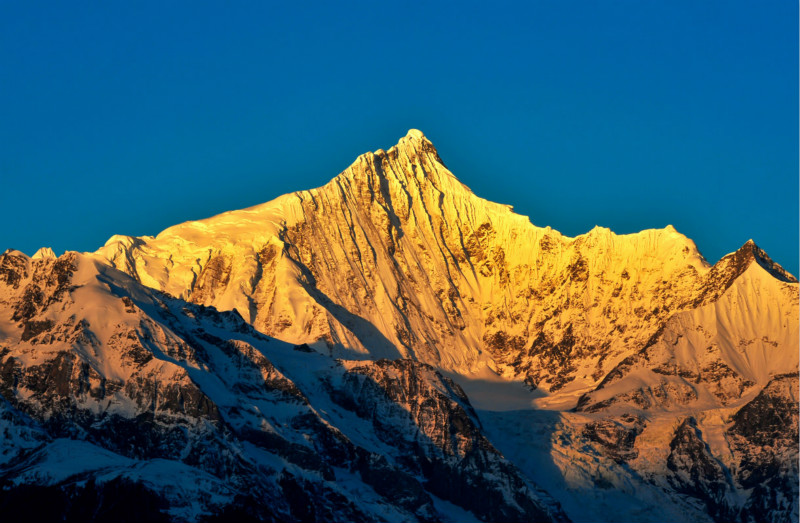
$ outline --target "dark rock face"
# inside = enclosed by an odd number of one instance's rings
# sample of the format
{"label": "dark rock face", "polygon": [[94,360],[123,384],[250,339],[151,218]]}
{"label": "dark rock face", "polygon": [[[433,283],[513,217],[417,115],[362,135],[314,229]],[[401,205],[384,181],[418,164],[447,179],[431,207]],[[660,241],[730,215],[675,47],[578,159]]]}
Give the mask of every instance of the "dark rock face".
{"label": "dark rock face", "polygon": [[798,413],[791,391],[797,389],[798,374],[777,375],[755,399],[746,405],[735,414],[733,418],[734,423],[729,432],[759,446],[773,446],[776,442],[785,443],[798,439]]}
{"label": "dark rock face", "polygon": [[198,277],[191,296],[191,302],[199,304],[208,304],[213,301],[216,292],[223,292],[230,280],[230,261],[221,255],[216,255],[209,260]]}
{"label": "dark rock face", "polygon": [[741,520],[748,522],[769,521],[788,522],[793,520],[798,508],[798,410],[797,405],[798,373],[775,376],[758,396],[733,415],[733,423],[727,434],[738,463],[734,477],[743,488],[753,489],[741,512]]}
{"label": "dark rock face", "polygon": [[[67,293],[70,279],[75,269],[76,253],[68,253],[57,259],[53,260],[37,260],[34,264],[32,277],[27,280],[28,267],[22,267],[22,262],[18,260],[12,264],[2,260],[4,264],[9,272],[5,276],[15,281],[19,285],[25,277],[28,282],[21,296],[13,306],[12,320],[17,321],[26,321],[31,319],[43,309],[60,300]],[[11,285],[14,289],[18,287]]]}
{"label": "dark rock face", "polygon": [[726,434],[733,456],[733,462],[727,465],[715,458],[694,418],[686,418],[677,428],[669,445],[669,454],[666,464],[669,474],[666,479],[676,491],[701,502],[714,521],[722,522],[738,521],[752,523],[768,521],[787,522],[794,521],[798,508],[798,421],[797,400],[798,374],[778,375],[751,401],[738,410],[731,418],[731,425]]}
{"label": "dark rock face", "polygon": [[18,288],[20,281],[27,278],[28,274],[28,257],[20,253],[8,250],[0,256],[0,281],[6,285],[15,289]]}
{"label": "dark rock face", "polygon": [[0,511],[6,521],[51,521],[99,523],[104,522],[142,522],[165,523],[171,521],[165,510],[168,506],[159,495],[142,484],[121,478],[117,478],[107,482],[99,484],[90,478],[84,485],[68,484],[47,486],[33,485],[16,485],[8,482],[0,483]]}
{"label": "dark rock face", "polygon": [[778,280],[790,283],[797,283],[797,279],[776,263],[750,239],[738,250],[724,257],[716,264],[712,268],[705,281],[701,291],[694,301],[695,306],[712,301],[722,295],[733,283],[752,263],[756,263]]}
{"label": "dark rock face", "polygon": [[550,499],[540,499],[513,466],[504,460],[482,433],[479,421],[466,396],[459,386],[427,365],[409,360],[380,360],[349,368],[344,377],[342,388],[333,390],[334,400],[370,422],[381,439],[402,451],[398,457],[409,470],[425,478],[424,487],[435,495],[462,506],[486,521],[529,521],[566,520],[556,502]]}
{"label": "dark rock face", "polygon": [[633,423],[629,424],[613,420],[601,420],[587,423],[582,432],[583,436],[591,441],[599,443],[605,455],[620,463],[637,458],[638,452],[634,447],[636,437],[642,432],[643,422],[640,418],[630,418]]}
{"label": "dark rock face", "polygon": [[453,456],[463,456],[476,449],[490,449],[491,445],[480,432],[480,424],[466,396],[459,386],[427,365],[409,360],[384,360],[349,368],[344,377],[344,388],[336,393],[342,402],[353,407],[359,415],[374,422],[386,437],[396,437],[397,433],[394,426],[395,418],[407,419],[419,427],[423,436],[444,453]]}
{"label": "dark rock face", "polygon": [[666,465],[673,474],[668,478],[678,491],[701,500],[706,506],[709,514],[717,521],[732,521],[735,515],[735,508],[729,505],[727,495],[733,488],[726,470],[713,456],[703,440],[694,418],[686,418],[678,428],[670,444],[670,452]]}

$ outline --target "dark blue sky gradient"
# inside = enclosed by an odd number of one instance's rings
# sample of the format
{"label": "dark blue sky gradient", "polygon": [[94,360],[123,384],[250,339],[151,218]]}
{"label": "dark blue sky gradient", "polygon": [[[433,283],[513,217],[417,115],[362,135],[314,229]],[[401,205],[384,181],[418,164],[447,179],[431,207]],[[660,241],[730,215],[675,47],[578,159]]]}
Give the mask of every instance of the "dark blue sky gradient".
{"label": "dark blue sky gradient", "polygon": [[795,275],[798,271],[798,2],[629,1],[542,1],[511,3],[353,3],[237,2],[235,6],[199,2],[63,3],[3,2],[0,13],[0,252],[10,246],[31,254],[45,244],[57,250],[96,250],[111,234],[154,235],[169,225],[267,201],[283,193],[323,185],[365,151],[391,147],[410,128],[419,128],[434,142],[448,167],[480,197],[512,205],[539,226],[549,225],[569,235],[583,234],[598,223],[620,234],[670,224],[693,239],[711,263],[751,238]]}

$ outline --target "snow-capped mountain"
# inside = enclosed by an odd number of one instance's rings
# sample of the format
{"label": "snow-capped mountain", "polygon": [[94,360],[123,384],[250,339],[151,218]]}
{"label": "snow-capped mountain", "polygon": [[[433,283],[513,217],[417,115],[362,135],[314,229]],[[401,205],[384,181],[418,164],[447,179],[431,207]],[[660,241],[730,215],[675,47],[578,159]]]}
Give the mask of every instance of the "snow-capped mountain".
{"label": "snow-capped mountain", "polygon": [[273,520],[566,521],[789,521],[797,519],[798,282],[750,241],[711,267],[692,241],[670,227],[621,236],[599,227],[574,239],[535,225],[506,206],[482,200],[456,179],[421,132],[413,130],[394,147],[365,154],[323,187],[285,195],[265,204],[171,227],[155,237],[114,236],[96,253],[56,255],[43,248],[31,258],[12,250],[0,256],[0,390],[3,396],[2,507],[44,488],[65,500],[61,512],[79,520],[93,499],[125,499],[149,514],[189,520],[246,516]]}

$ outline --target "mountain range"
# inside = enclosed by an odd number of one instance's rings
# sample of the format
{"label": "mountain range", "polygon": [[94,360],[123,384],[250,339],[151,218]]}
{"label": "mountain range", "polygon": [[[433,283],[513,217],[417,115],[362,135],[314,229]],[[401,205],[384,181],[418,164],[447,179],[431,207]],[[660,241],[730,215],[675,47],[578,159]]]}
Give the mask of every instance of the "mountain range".
{"label": "mountain range", "polygon": [[139,520],[202,521],[696,521],[789,522],[798,520],[798,281],[751,241],[711,266],[692,241],[671,227],[619,236],[601,226],[573,239],[475,195],[448,170],[430,140],[413,129],[395,147],[364,154],[323,187],[287,194],[265,204],[171,227],[154,237],[114,236],[96,252],[56,255],[45,247],[31,257],[10,248],[0,256],[0,505],[3,514],[73,521]]}

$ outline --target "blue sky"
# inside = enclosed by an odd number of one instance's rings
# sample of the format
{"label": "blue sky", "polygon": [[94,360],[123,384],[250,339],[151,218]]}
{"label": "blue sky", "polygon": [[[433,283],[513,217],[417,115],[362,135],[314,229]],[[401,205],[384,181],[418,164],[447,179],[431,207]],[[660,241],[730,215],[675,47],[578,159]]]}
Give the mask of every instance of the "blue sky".
{"label": "blue sky", "polygon": [[152,2],[3,2],[0,8],[0,251],[11,246],[31,254],[41,245],[57,250],[94,250],[113,234],[154,235],[169,225],[267,201],[281,194],[324,184],[363,152],[391,146],[410,128],[419,128],[434,142],[448,167],[479,196],[509,204],[536,223],[574,236],[602,224],[621,234],[671,224],[694,240],[711,263],[751,238],[795,275],[798,271],[798,3],[793,1],[536,1],[513,3],[434,3]]}

